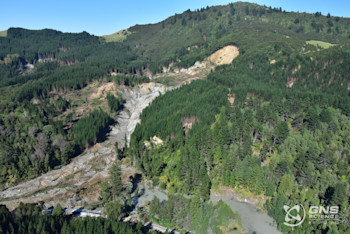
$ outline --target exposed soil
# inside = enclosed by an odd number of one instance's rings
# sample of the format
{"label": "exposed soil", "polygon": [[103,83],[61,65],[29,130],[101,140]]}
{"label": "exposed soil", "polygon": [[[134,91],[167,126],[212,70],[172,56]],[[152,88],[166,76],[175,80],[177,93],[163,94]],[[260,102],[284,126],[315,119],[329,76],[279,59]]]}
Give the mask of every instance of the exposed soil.
{"label": "exposed soil", "polygon": [[98,87],[97,90],[92,93],[89,97],[89,99],[93,99],[97,98],[106,97],[108,92],[117,90],[114,82],[110,82],[105,84],[104,84]]}
{"label": "exposed soil", "polygon": [[194,65],[188,68],[181,68],[173,67],[174,64],[170,64],[168,68],[163,68],[163,73],[158,74],[154,75],[149,75],[151,79],[158,80],[166,79],[173,86],[178,87],[184,84],[190,83],[191,81],[199,79],[203,79],[209,74],[211,70],[215,69],[215,67],[220,65],[229,64],[239,55],[239,49],[235,46],[229,45],[217,51],[203,61],[201,62],[197,61]]}
{"label": "exposed soil", "polygon": [[229,45],[217,51],[208,58],[209,61],[215,63],[213,64],[220,65],[229,64],[239,55],[239,51],[237,47],[232,45]]}
{"label": "exposed soil", "polygon": [[192,116],[190,117],[186,117],[182,118],[181,123],[182,121],[182,125],[184,129],[186,135],[188,133],[191,128],[192,130],[193,124],[196,124],[194,123],[199,121],[198,120],[196,116]]}

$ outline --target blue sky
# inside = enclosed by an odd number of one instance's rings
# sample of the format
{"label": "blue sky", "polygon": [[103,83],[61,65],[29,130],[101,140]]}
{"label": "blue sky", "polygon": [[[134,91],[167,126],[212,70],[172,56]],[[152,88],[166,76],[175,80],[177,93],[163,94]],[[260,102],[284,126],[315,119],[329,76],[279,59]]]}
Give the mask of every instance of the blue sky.
{"label": "blue sky", "polygon": [[[137,24],[156,23],[176,13],[181,13],[188,9],[194,10],[203,7],[215,5],[224,5],[235,1],[215,0],[175,0],[171,1],[161,0],[100,0],[98,1],[86,0],[0,0],[0,31],[13,27],[21,27],[31,29],[38,29],[49,28],[59,30],[65,32],[77,32],[86,31],[95,35],[101,35],[110,34]],[[274,7],[280,7],[287,11],[294,11],[313,13],[320,10],[323,14],[330,13],[337,16],[350,17],[350,0],[249,0],[247,1]]]}

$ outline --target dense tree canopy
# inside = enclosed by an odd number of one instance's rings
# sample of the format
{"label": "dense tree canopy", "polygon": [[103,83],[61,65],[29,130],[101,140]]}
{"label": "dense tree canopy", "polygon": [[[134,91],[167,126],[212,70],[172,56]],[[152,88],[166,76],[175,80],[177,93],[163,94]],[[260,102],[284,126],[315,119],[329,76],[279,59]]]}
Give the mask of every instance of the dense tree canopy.
{"label": "dense tree canopy", "polygon": [[[347,88],[342,83],[348,83],[348,60],[350,51],[348,46],[338,47],[310,55],[295,56],[292,48],[285,44],[276,44],[254,52],[250,51],[236,59],[232,65],[219,67],[203,81],[196,81],[177,90],[172,91],[154,101],[141,115],[142,124],[137,126],[131,138],[130,156],[143,172],[156,183],[173,192],[183,192],[189,194],[199,193],[203,200],[208,199],[210,188],[216,188],[222,185],[247,190],[257,195],[264,194],[269,197],[266,207],[282,231],[290,231],[284,224],[283,204],[291,203],[317,205],[338,205],[345,216],[348,217],[346,211],[349,207],[349,192],[344,188],[349,188],[349,140],[350,120],[348,116],[350,101]],[[301,231],[322,230],[326,231],[335,228],[316,222],[312,225],[306,224],[296,228]],[[154,136],[160,137],[167,144],[161,145],[146,146],[145,142]],[[287,85],[291,76],[295,77],[293,85]],[[338,231],[346,230],[346,225],[338,225]],[[273,57],[281,61],[274,64],[269,63]],[[151,209],[157,209],[158,205],[156,201]],[[234,101],[230,103],[228,97],[233,97]],[[335,70],[338,75],[330,76]]]}
{"label": "dense tree canopy", "polygon": [[[30,204],[22,205],[16,209],[16,215],[12,215],[7,208],[3,205],[0,206],[0,232],[3,233],[19,234],[38,233],[80,233],[84,234],[89,233],[91,234],[96,233],[128,233],[132,234],[137,233],[142,233],[140,228],[133,227],[130,225],[117,220],[100,218],[77,218],[67,217],[60,214],[47,215],[41,214],[41,208]],[[24,212],[25,209],[27,213]]]}

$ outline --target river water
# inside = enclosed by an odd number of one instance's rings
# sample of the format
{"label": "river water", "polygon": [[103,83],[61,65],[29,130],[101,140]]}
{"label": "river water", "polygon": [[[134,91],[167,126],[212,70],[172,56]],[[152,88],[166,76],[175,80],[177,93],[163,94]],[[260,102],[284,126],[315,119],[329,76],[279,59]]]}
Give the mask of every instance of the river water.
{"label": "river water", "polygon": [[[243,227],[249,234],[256,232],[258,234],[278,234],[282,233],[278,231],[273,219],[265,212],[257,210],[254,205],[236,200],[232,195],[222,195],[212,194],[209,200],[215,204],[220,200],[224,202],[234,211],[240,214]],[[139,189],[143,189],[144,191],[143,195],[139,197],[137,202],[137,206],[143,206],[147,202],[151,202],[154,196],[158,197],[161,202],[168,199],[167,194],[162,190],[157,187],[152,188],[145,183],[142,182],[138,184]]]}
{"label": "river water", "polygon": [[139,183],[138,186],[139,190],[143,190],[144,191],[143,195],[138,198],[136,206],[144,206],[146,202],[151,202],[155,196],[161,201],[159,202],[161,202],[168,199],[168,197],[167,193],[163,192],[159,187],[152,187],[152,188],[148,185],[146,183],[142,182],[143,183]]}
{"label": "river water", "polygon": [[251,204],[243,202],[238,201],[233,198],[233,196],[223,195],[211,195],[209,200],[216,204],[220,200],[226,203],[233,211],[237,211],[241,217],[242,224],[247,233],[252,234],[250,233],[265,234],[279,234],[282,233],[278,231],[273,219],[265,212],[257,210],[255,206]]}

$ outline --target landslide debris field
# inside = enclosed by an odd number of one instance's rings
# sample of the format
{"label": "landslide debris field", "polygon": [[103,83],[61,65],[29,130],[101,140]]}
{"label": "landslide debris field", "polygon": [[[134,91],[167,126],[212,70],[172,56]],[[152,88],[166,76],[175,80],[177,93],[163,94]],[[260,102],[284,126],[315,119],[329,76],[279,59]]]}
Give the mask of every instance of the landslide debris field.
{"label": "landslide debris field", "polygon": [[[174,68],[170,66],[164,73],[154,75],[150,78],[158,83],[152,82],[138,85],[132,88],[124,87],[117,90],[112,82],[104,83],[95,82],[86,88],[79,94],[73,93],[66,95],[73,99],[78,96],[80,100],[75,102],[77,117],[82,116],[95,107],[102,106],[106,106],[106,102],[105,98],[108,91],[115,94],[119,93],[125,102],[124,106],[124,110],[119,113],[116,119],[116,125],[112,126],[106,141],[96,144],[74,159],[67,165],[63,166],[59,169],[50,171],[34,179],[26,181],[0,192],[0,203],[5,205],[10,209],[16,208],[20,202],[29,203],[45,202],[47,207],[54,205],[59,202],[65,207],[70,208],[98,202],[100,194],[100,182],[105,180],[108,176],[108,170],[111,164],[115,159],[115,143],[118,142],[119,146],[124,145],[126,136],[127,141],[130,142],[130,137],[136,126],[140,121],[140,115],[143,109],[147,107],[153,100],[161,94],[185,84],[187,84],[194,80],[205,78],[208,73],[218,65],[229,64],[238,56],[239,52],[237,47],[230,45],[217,51],[202,62],[196,62],[194,66],[187,68]],[[136,169],[130,166],[121,165],[124,183],[128,182],[129,177],[136,173]],[[81,102],[81,96],[86,96],[86,100]],[[64,112],[61,117],[68,114]]]}
{"label": "landslide debris field", "polygon": [[[125,102],[125,109],[119,115],[117,119],[117,124],[113,126],[107,140],[102,143],[98,143],[79,156],[73,159],[71,163],[57,170],[53,170],[34,179],[19,184],[4,191],[0,192],[1,203],[6,205],[11,209],[15,208],[21,202],[30,203],[44,201],[48,201],[53,204],[59,202],[67,207],[72,207],[82,204],[77,201],[96,202],[99,195],[99,182],[104,180],[108,175],[108,168],[115,159],[115,153],[114,144],[117,142],[123,145],[125,136],[129,139],[136,125],[140,121],[139,117],[143,109],[155,98],[160,94],[164,94],[167,89],[164,85],[155,83],[149,83],[149,84],[137,86],[132,89],[125,89],[122,95]],[[127,177],[135,172],[134,168],[128,167],[122,165],[123,177]]]}

